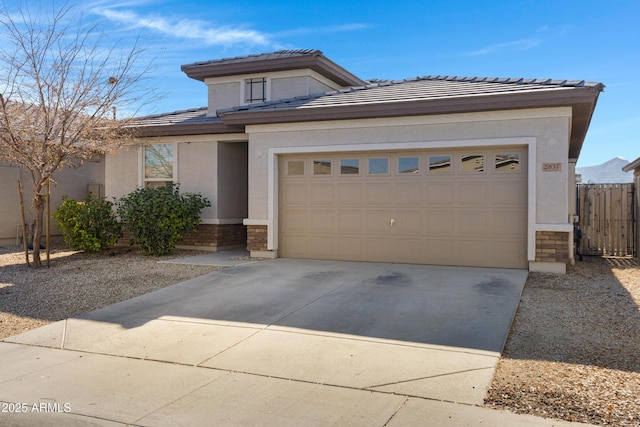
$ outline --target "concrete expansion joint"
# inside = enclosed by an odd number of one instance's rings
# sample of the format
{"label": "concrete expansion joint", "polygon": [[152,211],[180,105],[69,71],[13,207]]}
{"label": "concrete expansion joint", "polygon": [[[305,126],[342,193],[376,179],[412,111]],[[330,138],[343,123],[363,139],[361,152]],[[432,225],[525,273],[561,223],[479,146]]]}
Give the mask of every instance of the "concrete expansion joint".
{"label": "concrete expansion joint", "polygon": [[491,366],[487,367],[483,367],[477,368],[444,373],[443,374],[433,375],[408,379],[394,382],[373,385],[365,388],[366,389],[371,389],[375,388],[408,383],[415,381],[443,377],[460,374],[485,370],[491,370],[494,368]]}

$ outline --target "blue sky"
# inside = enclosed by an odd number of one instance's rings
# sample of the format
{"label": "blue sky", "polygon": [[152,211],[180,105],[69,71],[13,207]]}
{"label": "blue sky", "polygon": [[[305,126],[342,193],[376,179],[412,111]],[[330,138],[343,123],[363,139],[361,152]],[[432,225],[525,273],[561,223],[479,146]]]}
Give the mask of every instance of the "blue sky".
{"label": "blue sky", "polygon": [[430,74],[468,76],[548,78],[604,82],[606,88],[600,98],[577,166],[597,165],[617,156],[630,160],[640,157],[640,29],[640,1],[636,0],[538,0],[448,1],[304,0],[272,1],[112,0],[85,1],[74,2],[74,11],[81,12],[86,20],[100,20],[112,34],[124,39],[139,34],[141,43],[155,59],[156,70],[150,78],[167,96],[147,113],[157,113],[206,106],[206,88],[203,83],[190,79],[180,71],[180,65],[199,61],[286,49],[305,48],[319,49],[329,58],[363,79],[377,78],[397,79]]}

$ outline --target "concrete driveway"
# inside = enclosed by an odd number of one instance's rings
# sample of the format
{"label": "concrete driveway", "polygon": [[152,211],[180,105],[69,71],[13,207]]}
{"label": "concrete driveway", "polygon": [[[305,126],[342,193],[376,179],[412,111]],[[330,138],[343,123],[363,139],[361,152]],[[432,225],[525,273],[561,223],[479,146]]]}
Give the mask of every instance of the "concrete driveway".
{"label": "concrete driveway", "polygon": [[45,420],[48,425],[221,425],[405,425],[430,420],[442,425],[457,425],[466,420],[492,425],[552,425],[536,417],[524,417],[479,407],[491,380],[516,310],[527,272],[515,270],[277,259],[258,262],[248,262],[80,316],[5,339],[0,348],[3,369],[0,375],[0,402],[51,403],[48,413],[30,410],[28,414],[1,414],[18,426]]}

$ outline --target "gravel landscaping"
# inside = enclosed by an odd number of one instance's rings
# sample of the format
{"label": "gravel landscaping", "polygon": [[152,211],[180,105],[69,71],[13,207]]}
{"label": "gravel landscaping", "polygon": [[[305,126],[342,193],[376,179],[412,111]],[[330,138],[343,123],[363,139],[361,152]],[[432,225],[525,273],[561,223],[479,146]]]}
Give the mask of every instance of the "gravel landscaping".
{"label": "gravel landscaping", "polygon": [[[491,388],[485,400],[485,406],[545,417],[603,425],[640,425],[640,263],[632,259],[588,257],[569,268],[566,276],[530,273],[523,293],[520,305]],[[0,247],[0,339],[31,329],[102,307],[215,271],[216,267],[170,264],[158,264],[159,260],[193,255],[198,252],[178,250],[172,257],[150,257],[130,248],[118,248],[111,253],[87,254],[59,248],[52,252],[51,268],[32,269],[25,266],[23,253],[17,247]]]}
{"label": "gravel landscaping", "polygon": [[518,311],[502,358],[485,402],[487,406],[540,416],[600,425],[640,426],[640,264],[635,260],[624,258],[585,257],[584,261],[570,267],[566,276],[531,273],[525,286]]}

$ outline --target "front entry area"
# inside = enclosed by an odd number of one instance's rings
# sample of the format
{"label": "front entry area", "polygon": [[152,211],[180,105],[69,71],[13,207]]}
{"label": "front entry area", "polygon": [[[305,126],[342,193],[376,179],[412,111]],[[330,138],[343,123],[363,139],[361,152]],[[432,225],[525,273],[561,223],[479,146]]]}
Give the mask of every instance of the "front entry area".
{"label": "front entry area", "polygon": [[527,268],[527,163],[525,146],[507,147],[474,147],[470,149],[370,152],[351,152],[283,155],[279,157],[279,222],[278,251],[280,257],[489,267]]}

